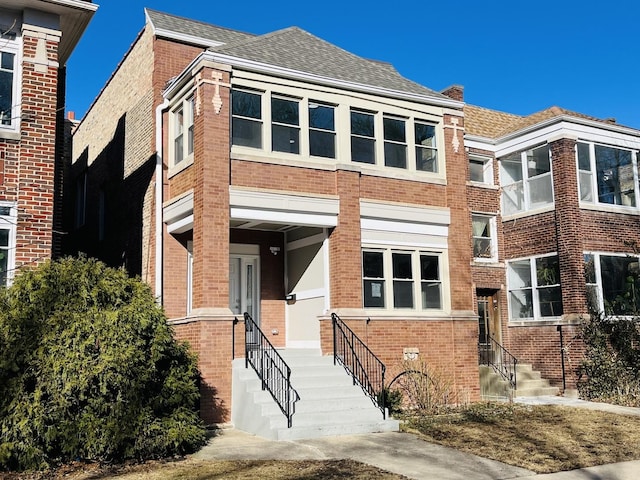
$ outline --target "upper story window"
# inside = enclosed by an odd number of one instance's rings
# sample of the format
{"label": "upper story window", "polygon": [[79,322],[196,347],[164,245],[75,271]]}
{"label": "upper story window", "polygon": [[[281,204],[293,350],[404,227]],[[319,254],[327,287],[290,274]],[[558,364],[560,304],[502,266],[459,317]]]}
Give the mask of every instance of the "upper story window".
{"label": "upper story window", "polygon": [[275,97],[271,98],[272,136],[272,151],[300,154],[300,133],[299,110],[299,102],[295,100]]}
{"label": "upper story window", "polygon": [[511,320],[528,319],[538,319],[550,317],[557,317],[563,315],[563,309],[560,282],[559,264],[557,255],[547,256],[517,260],[508,262],[507,273],[507,279],[509,295],[509,315]]}
{"label": "upper story window", "polygon": [[493,184],[493,161],[490,157],[486,157],[470,155],[469,158],[469,181],[491,185]]}
{"label": "upper story window", "polygon": [[8,286],[11,280],[14,268],[14,260],[16,228],[17,219],[15,206],[7,204],[0,204],[0,287]]}
{"label": "upper story window", "polygon": [[501,169],[502,205],[504,215],[509,215],[546,206],[553,203],[553,190],[549,149],[546,145],[522,152],[510,155],[500,159]]}
{"label": "upper story window", "polygon": [[262,113],[261,94],[238,90],[232,90],[232,143],[235,145],[246,146],[256,148],[262,148]]}
{"label": "upper story window", "polygon": [[0,128],[8,128],[16,131],[19,125],[20,113],[19,105],[20,103],[19,97],[20,93],[19,86],[20,81],[19,76],[19,65],[18,60],[19,46],[16,37],[16,33],[3,33],[0,37]]}
{"label": "upper story window", "polygon": [[376,164],[375,128],[374,115],[370,113],[351,111],[351,160],[355,162],[359,162],[371,164]]}
{"label": "upper story window", "polygon": [[310,101],[308,106],[309,116],[309,152],[311,156],[315,156],[329,158],[336,158],[336,142],[335,119],[335,107]]}
{"label": "upper story window", "polygon": [[402,309],[424,310],[433,309],[439,310],[443,308],[442,278],[440,257],[440,253],[424,252],[413,250],[377,249],[363,249],[363,302],[365,308]]}
{"label": "upper story window", "polygon": [[415,144],[416,166],[416,170],[437,173],[438,167],[436,141],[436,129],[434,125],[416,121],[414,125],[415,129]]}
{"label": "upper story window", "polygon": [[406,125],[404,120],[384,116],[383,121],[384,147],[384,152],[385,166],[407,169],[407,163]]}
{"label": "upper story window", "polygon": [[473,256],[476,261],[497,261],[497,233],[495,216],[477,214],[473,214],[472,217]]}
{"label": "upper story window", "polygon": [[637,161],[636,152],[597,144],[577,142],[577,157],[579,174],[580,200],[584,202],[626,206],[633,207],[637,206],[638,184],[635,165]]}
{"label": "upper story window", "polygon": [[174,165],[178,164],[193,154],[194,146],[194,97],[192,96],[180,103],[178,107],[172,112],[173,134],[173,145]]}
{"label": "upper story window", "polygon": [[607,315],[637,315],[640,310],[640,284],[638,280],[639,268],[639,257],[635,255],[622,255],[590,253],[584,255],[585,277],[588,299],[593,307]]}

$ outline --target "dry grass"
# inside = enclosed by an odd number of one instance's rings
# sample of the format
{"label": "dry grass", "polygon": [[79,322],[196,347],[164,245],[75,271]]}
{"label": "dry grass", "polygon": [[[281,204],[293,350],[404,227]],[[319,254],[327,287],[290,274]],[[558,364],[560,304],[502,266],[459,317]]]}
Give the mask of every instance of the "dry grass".
{"label": "dry grass", "polygon": [[558,406],[531,406],[500,404],[477,404],[460,412],[409,420],[406,425],[407,429],[419,433],[425,440],[541,473],[549,473],[617,462],[640,459],[640,417],[635,417],[582,409]]}

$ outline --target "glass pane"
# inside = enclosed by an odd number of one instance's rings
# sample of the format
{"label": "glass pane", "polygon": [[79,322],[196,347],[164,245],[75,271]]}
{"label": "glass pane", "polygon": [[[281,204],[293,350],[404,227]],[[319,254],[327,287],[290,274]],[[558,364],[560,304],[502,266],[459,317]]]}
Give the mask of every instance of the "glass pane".
{"label": "glass pane", "polygon": [[479,239],[475,238],[473,243],[474,251],[474,257],[479,258],[492,258],[491,239]]}
{"label": "glass pane", "polygon": [[406,168],[406,146],[402,144],[398,144],[385,142],[384,146],[385,158],[385,165],[391,167],[402,168]]}
{"label": "glass pane", "polygon": [[364,277],[373,278],[384,278],[383,257],[383,252],[372,252],[364,251],[363,254],[363,273]]}
{"label": "glass pane", "polygon": [[232,123],[232,143],[235,145],[252,147],[257,148],[262,148],[262,124],[259,122],[238,118],[233,118]]}
{"label": "glass pane", "polygon": [[393,275],[394,279],[412,279],[412,267],[411,254],[407,254],[393,253],[392,257],[393,271]]}
{"label": "glass pane", "polygon": [[422,280],[440,280],[439,272],[438,257],[431,255],[420,255],[421,277]]}
{"label": "glass pane", "polygon": [[323,129],[324,130],[335,131],[334,112],[334,108],[332,107],[321,105],[313,103],[309,103],[309,124],[311,128]]}
{"label": "glass pane", "polygon": [[510,318],[514,319],[523,318],[533,318],[533,312],[532,291],[530,290],[518,290],[510,292]]}
{"label": "glass pane", "polygon": [[416,146],[416,170],[437,173],[438,171],[437,155],[437,151],[434,149]]}
{"label": "glass pane", "polygon": [[530,207],[533,208],[549,204],[553,202],[552,178],[550,173],[545,175],[535,177],[529,180],[529,187]]}
{"label": "glass pane", "polygon": [[261,96],[262,95],[239,91],[232,91],[232,115],[258,119],[262,119],[261,110]]}
{"label": "glass pane", "polygon": [[585,281],[586,283],[595,284],[596,282],[595,264],[595,260],[593,255],[586,254],[584,257],[584,269]]}
{"label": "glass pane", "polygon": [[489,335],[490,336],[488,318],[489,320],[488,302],[485,300],[478,300],[477,304],[478,312],[479,338],[479,343],[487,343]]}
{"label": "glass pane", "polygon": [[617,205],[635,206],[634,184],[632,159],[630,151],[617,149],[599,145],[595,145],[598,192],[599,202]]}
{"label": "glass pane", "polygon": [[427,282],[421,282],[422,308],[425,309],[442,309],[441,296],[441,286],[439,283]]}
{"label": "glass pane", "polygon": [[384,292],[385,289],[384,284],[384,280],[364,280],[364,307],[385,307]]}
{"label": "glass pane", "polygon": [[191,125],[188,130],[188,141],[187,152],[188,154],[192,154],[194,150],[194,129],[193,125]]}
{"label": "glass pane", "polygon": [[500,163],[501,167],[501,181],[504,186],[509,185],[513,183],[521,181],[523,179],[522,172],[522,165],[521,158],[520,154],[517,154],[501,159]]}
{"label": "glass pane", "polygon": [[509,262],[507,271],[508,275],[508,285],[510,290],[515,290],[532,286],[531,277],[530,261],[528,260]]}
{"label": "glass pane", "polygon": [[523,211],[524,207],[524,191],[522,182],[520,182],[502,187],[502,197],[504,214],[508,215]]}
{"label": "glass pane", "polygon": [[174,139],[174,152],[175,158],[174,163],[178,163],[182,161],[184,157],[183,144],[183,135],[180,135]]}
{"label": "glass pane", "polygon": [[351,137],[351,149],[352,161],[373,164],[375,164],[375,141],[372,139],[357,137]]}
{"label": "glass pane", "polygon": [[536,259],[536,273],[538,286],[544,286],[560,284],[560,278],[558,256],[552,256],[550,257],[545,257]]}
{"label": "glass pane", "polygon": [[476,182],[484,182],[484,163],[483,161],[471,159],[469,162],[469,180]]}
{"label": "glass pane", "polygon": [[272,122],[283,123],[289,125],[299,125],[299,115],[298,102],[296,101],[277,98],[272,98],[271,104],[272,112]]}
{"label": "glass pane", "polygon": [[436,148],[435,133],[435,126],[416,122],[415,125],[415,137],[416,145],[426,146]]}
{"label": "glass pane", "polygon": [[5,216],[9,216],[11,213],[11,207],[5,206],[0,206],[0,215]]}
{"label": "glass pane", "polygon": [[175,111],[174,116],[174,134],[177,135],[181,135],[183,131],[184,125],[184,117],[182,108],[178,109],[180,110]]}
{"label": "glass pane", "polygon": [[[9,230],[7,229],[0,229],[0,247],[8,247],[9,243]],[[4,251],[0,250],[0,252],[7,253]]]}
{"label": "glass pane", "polygon": [[310,150],[310,155],[328,158],[335,158],[335,134],[329,132],[310,130],[309,134]]}
{"label": "glass pane", "polygon": [[610,314],[627,315],[635,314],[640,306],[640,286],[638,280],[638,259],[634,257],[603,256],[600,259],[603,293],[606,313]]}
{"label": "glass pane", "polygon": [[409,281],[393,281],[394,308],[414,308],[413,295],[413,282]]}
{"label": "glass pane", "polygon": [[384,134],[384,139],[387,140],[404,143],[406,142],[405,125],[405,121],[403,120],[388,118],[383,118]]}
{"label": "glass pane", "polygon": [[474,215],[472,218],[472,233],[474,237],[490,237],[490,217],[478,216]]}
{"label": "glass pane", "polygon": [[1,55],[1,63],[0,67],[4,70],[13,71],[14,67],[14,62],[15,54],[10,53],[6,52],[2,52]]}
{"label": "glass pane", "polygon": [[549,149],[546,145],[526,152],[528,176],[529,178],[550,172],[550,164]]}
{"label": "glass pane", "polygon": [[289,127],[274,124],[272,127],[272,149],[275,151],[293,153],[299,153],[299,128]]}
{"label": "glass pane", "polygon": [[0,249],[0,287],[6,286],[7,277],[8,259],[8,251]]}
{"label": "glass pane", "polygon": [[555,317],[563,314],[563,310],[561,294],[561,287],[549,287],[540,289],[538,291],[540,314],[543,317]]}
{"label": "glass pane", "polygon": [[587,202],[593,202],[594,200],[593,196],[592,181],[592,172],[579,171],[580,193],[580,200]]}
{"label": "glass pane", "polygon": [[13,96],[13,73],[6,71],[0,71],[0,123],[3,125],[10,125],[11,123]]}
{"label": "glass pane", "polygon": [[246,267],[246,287],[245,285],[246,295],[245,299],[246,303],[246,311],[255,319],[255,314],[254,310],[253,299],[254,295],[253,290],[253,264],[247,264]]}
{"label": "glass pane", "polygon": [[359,112],[351,112],[351,133],[354,135],[358,135],[370,137],[374,137],[374,119],[373,115]]}
{"label": "glass pane", "polygon": [[578,168],[581,170],[587,171],[591,170],[589,149],[589,145],[584,143],[577,143]]}

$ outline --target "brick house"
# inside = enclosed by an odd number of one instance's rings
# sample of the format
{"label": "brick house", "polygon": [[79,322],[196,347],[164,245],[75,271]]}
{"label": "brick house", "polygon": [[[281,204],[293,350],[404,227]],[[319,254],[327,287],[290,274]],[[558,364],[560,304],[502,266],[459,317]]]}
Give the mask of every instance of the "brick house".
{"label": "brick house", "polygon": [[10,284],[16,271],[25,266],[31,266],[59,252],[62,208],[61,198],[65,92],[65,65],[97,7],[89,1],[36,1],[11,0],[2,2],[0,9],[0,143],[0,287]]}
{"label": "brick house", "polygon": [[638,310],[638,288],[632,280],[638,273],[638,250],[634,247],[640,240],[640,202],[637,164],[640,147],[640,131],[620,125],[611,119],[601,120],[554,106],[528,116],[518,116],[474,106],[465,105],[465,143],[469,164],[467,191],[470,208],[473,252],[472,275],[478,313],[480,344],[488,344],[489,335],[506,348],[521,362],[530,364],[557,387],[568,390],[576,389],[576,372],[583,350],[577,335],[577,326],[588,313],[587,294],[591,296],[598,310],[617,315],[630,314]]}
{"label": "brick house", "polygon": [[337,314],[387,366],[387,379],[400,371],[405,358],[421,358],[448,378],[453,396],[464,401],[479,399],[477,348],[477,322],[471,289],[470,226],[468,216],[463,103],[403,78],[391,65],[358,57],[295,27],[261,35],[246,34],[147,9],[144,27],[78,127],[73,138],[73,175],[87,197],[76,197],[77,222],[68,246],[126,267],[152,284],[180,338],[187,339],[198,353],[203,382],[202,416],[208,422],[239,421],[231,360],[244,356],[243,312],[248,312],[276,348],[333,353],[331,313]]}

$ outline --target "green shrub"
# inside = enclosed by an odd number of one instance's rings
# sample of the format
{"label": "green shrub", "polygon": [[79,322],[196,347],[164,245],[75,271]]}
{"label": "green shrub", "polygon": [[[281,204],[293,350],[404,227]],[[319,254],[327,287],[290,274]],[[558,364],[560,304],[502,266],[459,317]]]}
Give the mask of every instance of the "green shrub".
{"label": "green shrub", "polygon": [[95,461],[114,461],[155,458],[191,452],[204,443],[205,431],[196,411],[199,398],[197,362],[185,345],[176,342],[162,310],[155,302],[149,287],[138,279],[130,279],[124,270],[113,269],[96,260],[66,258],[20,274],[13,286],[0,292],[0,469],[40,469],[58,463],[80,458]]}

